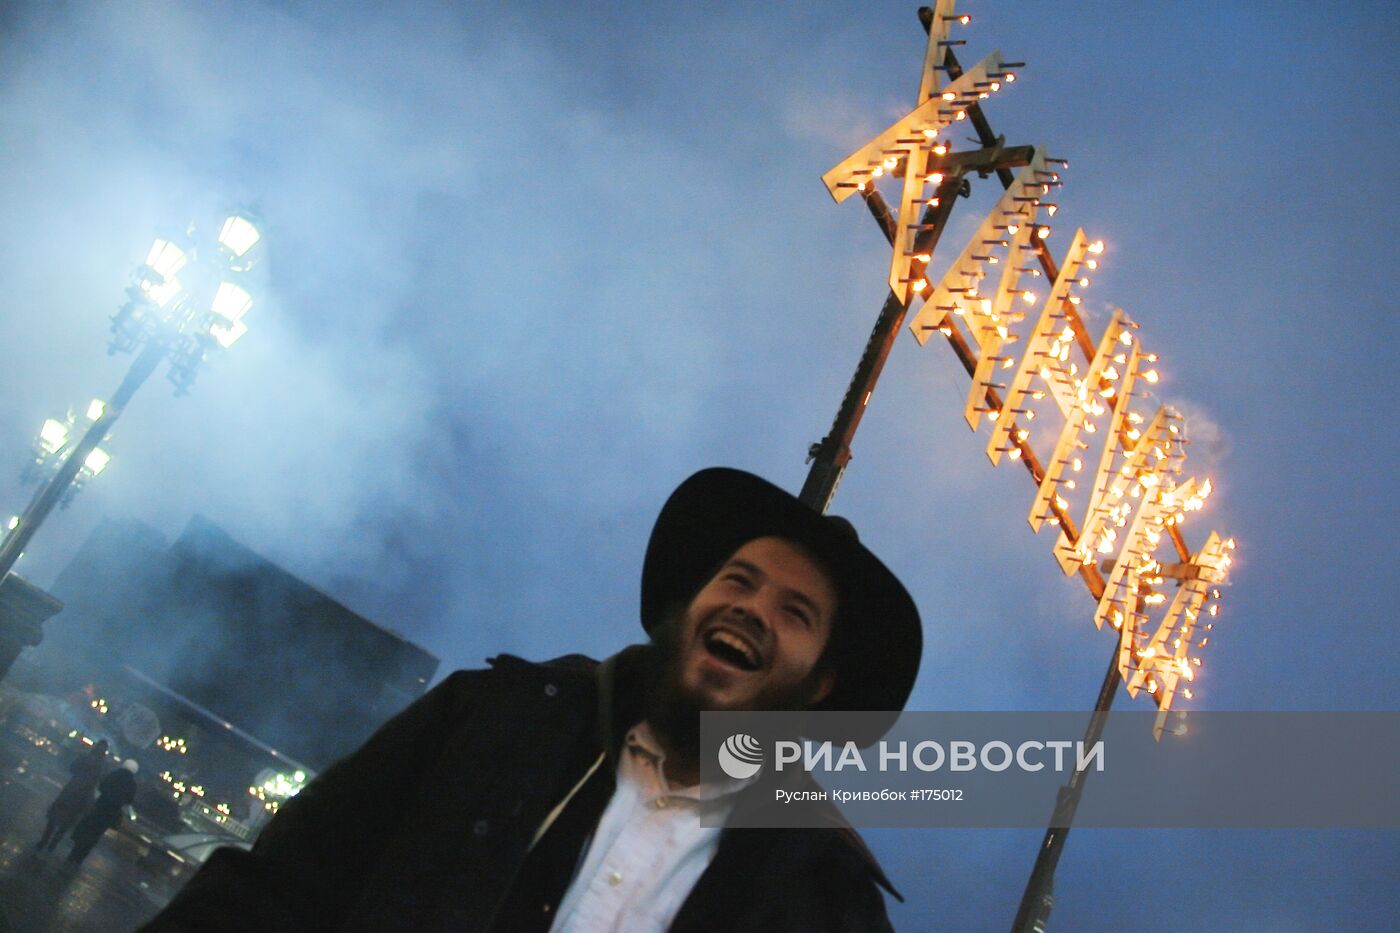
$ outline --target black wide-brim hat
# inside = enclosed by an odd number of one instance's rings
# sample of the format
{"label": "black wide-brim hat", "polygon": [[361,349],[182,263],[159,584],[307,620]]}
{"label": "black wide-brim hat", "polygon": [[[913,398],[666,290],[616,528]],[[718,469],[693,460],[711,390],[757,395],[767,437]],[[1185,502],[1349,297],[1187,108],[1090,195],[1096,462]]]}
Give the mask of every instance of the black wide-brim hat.
{"label": "black wide-brim hat", "polygon": [[674,607],[686,605],[728,557],[752,539],[774,536],[795,541],[812,552],[830,574],[838,596],[837,622],[830,645],[836,676],[833,690],[814,710],[902,711],[917,677],[922,652],[922,631],[918,610],[905,588],[889,569],[860,542],[853,526],[841,517],[822,515],[784,490],[753,474],[729,468],[710,468],[694,474],[677,488],[660,511],[649,542],[642,571],[641,620],[648,633]]}

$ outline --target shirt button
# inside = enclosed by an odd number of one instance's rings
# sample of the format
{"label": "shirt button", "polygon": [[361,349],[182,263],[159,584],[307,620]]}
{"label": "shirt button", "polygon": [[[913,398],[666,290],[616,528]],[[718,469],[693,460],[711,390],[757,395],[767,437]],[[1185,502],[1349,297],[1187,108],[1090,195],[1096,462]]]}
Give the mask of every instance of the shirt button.
{"label": "shirt button", "polygon": [[485,836],[489,830],[489,824],[487,820],[483,819],[477,821],[473,826],[473,831],[476,836]]}
{"label": "shirt button", "polygon": [[607,878],[609,885],[616,887],[621,884],[623,877],[618,871],[613,871],[608,874]]}
{"label": "shirt button", "polygon": [[553,698],[558,694],[558,689],[556,685],[551,683],[546,685],[544,689],[545,696]]}

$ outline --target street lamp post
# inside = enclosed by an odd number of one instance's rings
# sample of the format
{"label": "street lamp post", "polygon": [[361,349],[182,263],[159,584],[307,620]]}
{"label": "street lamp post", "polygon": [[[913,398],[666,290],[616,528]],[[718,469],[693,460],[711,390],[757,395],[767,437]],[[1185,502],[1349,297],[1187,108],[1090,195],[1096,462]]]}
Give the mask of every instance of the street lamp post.
{"label": "street lamp post", "polygon": [[179,395],[187,391],[209,353],[232,346],[247,329],[242,319],[252,305],[251,295],[236,281],[252,267],[261,234],[248,216],[237,212],[226,218],[211,249],[203,256],[194,239],[195,229],[190,226],[182,240],[157,239],[127,292],[128,300],[113,318],[109,353],[139,351],[119,387],[78,443],[71,448],[47,482],[43,482],[0,546],[0,580],[4,580],[41,524],[64,495],[133,396],[166,357],[170,359],[170,377]]}
{"label": "street lamp post", "polygon": [[41,485],[0,548],[0,580],[10,571],[37,529],[60,500],[78,474],[89,454],[97,448],[134,393],[156,368],[164,354],[164,347],[150,342],[136,359],[110,403],[106,406],[103,415],[93,422],[80,441],[69,453],[49,480]]}

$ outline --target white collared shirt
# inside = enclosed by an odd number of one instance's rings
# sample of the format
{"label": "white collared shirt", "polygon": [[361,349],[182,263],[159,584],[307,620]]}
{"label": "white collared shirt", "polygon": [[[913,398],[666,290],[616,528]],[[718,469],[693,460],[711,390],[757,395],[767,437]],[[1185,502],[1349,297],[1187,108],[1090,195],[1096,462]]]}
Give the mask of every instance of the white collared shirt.
{"label": "white collared shirt", "polygon": [[[566,892],[551,930],[555,933],[649,933],[667,928],[717,851],[721,824],[734,804],[733,794],[749,782],[738,781],[676,789],[669,786],[664,774],[664,754],[645,721],[628,732],[619,760],[615,792],[600,818],[580,870]],[[701,826],[701,816],[716,816],[711,826]]]}

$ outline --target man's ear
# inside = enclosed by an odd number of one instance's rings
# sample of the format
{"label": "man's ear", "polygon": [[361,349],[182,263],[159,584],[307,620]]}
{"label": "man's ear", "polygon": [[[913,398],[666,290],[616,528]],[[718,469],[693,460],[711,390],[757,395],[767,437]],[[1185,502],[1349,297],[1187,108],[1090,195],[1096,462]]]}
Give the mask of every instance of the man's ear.
{"label": "man's ear", "polygon": [[836,681],[836,672],[828,668],[821,672],[817,679],[811,696],[806,704],[808,708],[814,707],[826,699],[834,688]]}

